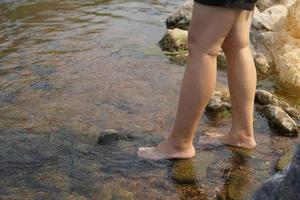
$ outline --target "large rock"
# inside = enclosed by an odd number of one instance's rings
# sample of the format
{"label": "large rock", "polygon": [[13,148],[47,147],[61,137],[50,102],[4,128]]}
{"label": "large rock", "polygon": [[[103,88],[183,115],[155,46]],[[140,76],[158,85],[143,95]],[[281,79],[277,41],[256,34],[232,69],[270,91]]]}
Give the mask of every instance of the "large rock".
{"label": "large rock", "polygon": [[187,39],[188,33],[188,31],[183,30],[175,28],[176,29],[168,29],[166,33],[163,38],[159,41],[160,46],[162,49],[162,50],[174,52],[175,51],[184,50],[188,49]]}
{"label": "large rock", "polygon": [[300,1],[295,2],[297,3],[291,4],[293,5],[289,8],[288,25],[288,29],[292,36],[296,38],[300,38]]}
{"label": "large rock", "polygon": [[259,24],[264,28],[271,31],[280,30],[282,27],[286,22],[288,14],[288,10],[285,6],[281,5],[277,5],[268,8],[264,11],[256,15],[254,15],[254,21]]}
{"label": "large rock", "polygon": [[290,165],[286,167],[284,171],[276,174],[259,188],[255,193],[253,199],[256,200],[277,200],[281,199],[292,200],[299,200],[300,177],[300,145],[298,145],[297,150]]}
{"label": "large rock", "polygon": [[297,2],[297,0],[280,0],[280,4],[285,6],[285,7],[289,8]]}
{"label": "large rock", "polygon": [[[270,66],[275,66],[278,76],[276,76],[283,85],[291,86],[300,92],[300,56],[299,58],[300,50],[300,16],[299,12],[300,6],[300,1],[294,2],[294,0],[282,0],[277,2],[269,0],[269,3],[274,5],[261,12],[256,11],[253,18],[250,36],[254,54],[254,58],[259,57],[263,58],[264,55]],[[257,71],[269,71],[265,69],[261,58],[256,60],[262,63],[262,68]],[[280,3],[284,5],[275,5]]]}
{"label": "large rock", "polygon": [[279,0],[259,0],[258,2],[257,0],[256,6],[262,11],[264,11],[266,9],[279,3]]}
{"label": "large rock", "polygon": [[279,73],[279,77],[282,82],[293,85],[299,87],[300,87],[300,48],[295,48],[297,49],[294,49],[281,55],[279,55],[278,60],[277,69]]}
{"label": "large rock", "polygon": [[278,73],[280,82],[290,86],[293,86],[296,90],[300,88],[300,56],[299,58],[300,52],[300,39],[295,38],[288,32],[283,29],[282,31],[273,32],[271,31],[264,32],[260,32],[255,35],[255,42],[260,43],[269,50],[272,54],[276,70]]}

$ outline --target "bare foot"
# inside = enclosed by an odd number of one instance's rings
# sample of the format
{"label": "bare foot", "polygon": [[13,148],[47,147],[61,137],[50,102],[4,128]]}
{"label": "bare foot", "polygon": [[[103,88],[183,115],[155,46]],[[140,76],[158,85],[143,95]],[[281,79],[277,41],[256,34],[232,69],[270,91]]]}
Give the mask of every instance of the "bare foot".
{"label": "bare foot", "polygon": [[228,133],[229,134],[210,133],[205,133],[205,135],[201,135],[199,141],[200,145],[210,146],[214,146],[227,145],[242,148],[248,149],[252,149],[256,147],[257,146],[255,141],[254,138],[247,138],[247,137],[236,134]]}
{"label": "bare foot", "polygon": [[137,152],[137,155],[140,157],[149,159],[153,160],[172,159],[186,159],[191,158],[195,156],[195,150],[193,146],[190,147],[185,149],[179,149],[181,150],[172,147],[167,140],[165,140],[156,147],[140,147]]}

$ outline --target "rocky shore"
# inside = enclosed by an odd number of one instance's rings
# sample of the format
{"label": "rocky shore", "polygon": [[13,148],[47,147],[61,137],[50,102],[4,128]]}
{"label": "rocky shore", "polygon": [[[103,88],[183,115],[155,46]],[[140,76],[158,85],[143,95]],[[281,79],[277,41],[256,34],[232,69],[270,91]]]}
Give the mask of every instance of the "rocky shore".
{"label": "rocky shore", "polygon": [[[259,76],[265,77],[271,74],[275,74],[274,77],[282,87],[291,87],[295,89],[295,91],[300,91],[300,21],[300,15],[298,11],[300,10],[300,1],[292,0],[264,0],[258,2],[255,8],[251,28],[250,38],[251,42],[251,46],[255,63]],[[173,56],[172,59],[182,62],[186,56],[187,44],[187,30],[190,22],[193,3],[193,1],[187,0],[184,4],[166,19],[167,32],[159,43],[162,49],[169,52],[173,52]],[[218,67],[224,67],[224,56],[221,51],[218,60]]]}

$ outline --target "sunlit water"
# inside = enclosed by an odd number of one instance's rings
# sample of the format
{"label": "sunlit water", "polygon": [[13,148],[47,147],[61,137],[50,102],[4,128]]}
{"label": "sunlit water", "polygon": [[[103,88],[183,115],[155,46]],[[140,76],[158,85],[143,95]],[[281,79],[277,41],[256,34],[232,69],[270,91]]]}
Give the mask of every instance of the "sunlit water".
{"label": "sunlit water", "polygon": [[[264,181],[274,173],[273,167],[280,149],[289,149],[299,140],[278,137],[271,132],[266,121],[257,113],[255,125],[259,148],[253,152],[245,152],[223,147],[207,150],[199,149],[196,159],[179,162],[152,162],[137,158],[135,152],[139,145],[155,145],[162,139],[157,136],[168,134],[175,118],[178,94],[184,67],[171,63],[157,45],[165,31],[164,19],[183,1],[154,0],[150,1],[84,1],[30,0],[10,1],[0,1],[0,168],[0,199],[113,199],[119,197],[125,199],[203,199],[214,198],[218,195],[235,199],[249,199],[253,191]],[[134,133],[133,139],[116,141],[103,145],[96,144],[102,130],[108,128],[118,129],[123,134]],[[198,130],[227,130],[230,124],[228,120],[219,120],[205,115]],[[219,72],[219,83],[225,83],[225,72]],[[176,175],[177,170],[187,172],[180,181]]]}

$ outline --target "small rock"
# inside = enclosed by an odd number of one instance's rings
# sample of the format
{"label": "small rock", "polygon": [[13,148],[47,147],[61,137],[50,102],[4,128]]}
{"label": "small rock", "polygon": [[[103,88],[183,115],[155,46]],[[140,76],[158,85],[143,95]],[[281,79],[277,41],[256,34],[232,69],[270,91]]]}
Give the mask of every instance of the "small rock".
{"label": "small rock", "polygon": [[254,54],[254,62],[257,70],[259,74],[266,74],[270,71],[271,67],[269,64],[268,60],[267,60],[266,56],[260,53],[258,54]]}
{"label": "small rock", "polygon": [[111,142],[121,140],[127,140],[132,139],[132,136],[129,134],[124,133],[120,133],[119,131],[112,129],[107,129],[102,132],[101,133],[98,139],[98,144],[102,145],[109,144]]}
{"label": "small rock", "polygon": [[279,107],[277,106],[267,105],[262,107],[261,111],[269,121],[271,123],[270,124],[283,130],[283,135],[288,136],[297,136],[299,131],[296,122],[285,112]]}
{"label": "small rock", "polygon": [[209,101],[206,107],[206,110],[210,112],[218,112],[226,110],[230,110],[231,108],[231,104],[222,100],[222,98],[220,96],[214,95]]}
{"label": "small rock", "polygon": [[225,54],[222,52],[220,52],[217,57],[217,65],[218,69],[227,69],[227,63]]}
{"label": "small rock", "polygon": [[159,41],[160,46],[162,49],[163,50],[172,52],[180,50],[187,50],[188,48],[187,40],[188,32],[188,31],[183,30],[175,28],[176,29],[168,29],[166,33],[163,38]]}
{"label": "small rock", "polygon": [[190,23],[192,12],[193,5],[193,1],[189,0],[190,1],[187,1],[172,14],[166,19],[166,25],[168,29],[178,28],[182,29],[187,30]]}
{"label": "small rock", "polygon": [[292,160],[292,154],[290,153],[284,153],[277,161],[275,166],[275,170],[278,171],[283,171],[283,170]]}

